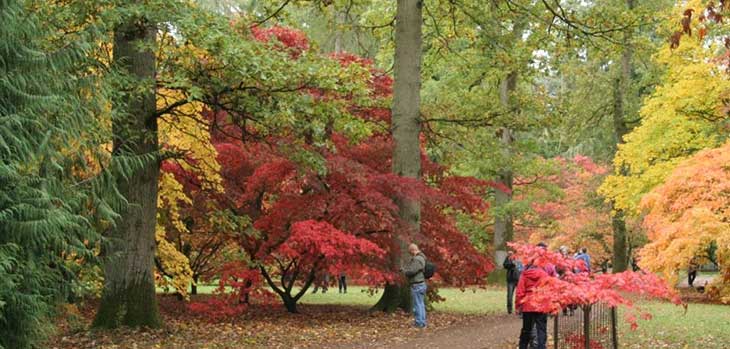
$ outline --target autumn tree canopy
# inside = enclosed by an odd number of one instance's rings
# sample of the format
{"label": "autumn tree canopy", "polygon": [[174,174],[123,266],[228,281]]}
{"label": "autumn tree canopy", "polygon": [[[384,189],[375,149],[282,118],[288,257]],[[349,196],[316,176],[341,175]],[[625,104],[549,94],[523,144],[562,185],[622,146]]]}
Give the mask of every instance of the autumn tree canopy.
{"label": "autumn tree canopy", "polygon": [[640,252],[640,265],[648,270],[662,273],[667,279],[677,282],[677,270],[686,269],[693,258],[706,256],[707,249],[714,243],[717,247],[717,261],[721,268],[721,276],[712,284],[713,292],[721,296],[724,302],[730,302],[730,274],[727,267],[730,256],[730,224],[729,220],[730,213],[730,170],[728,166],[730,159],[730,144],[726,144],[718,148],[704,150],[679,164],[664,183],[643,198],[641,205],[647,212],[644,223],[650,241]]}
{"label": "autumn tree canopy", "polygon": [[[635,305],[630,292],[680,304],[671,286],[692,261],[711,259],[721,271],[707,290],[712,299],[730,303],[729,196],[730,44],[727,1],[618,0],[594,1],[377,1],[355,0],[281,1],[212,0],[58,1],[0,0],[0,348],[41,348],[56,315],[83,303],[96,306],[95,319],[77,326],[161,328],[168,313],[158,311],[159,294],[175,292],[176,316],[228,321],[254,308],[297,312],[314,284],[341,273],[372,294],[382,290],[372,309],[409,309],[408,291],[399,268],[407,257],[405,245],[415,241],[439,270],[428,283],[430,301],[442,300],[438,288],[483,287],[511,244],[525,263],[558,265],[567,274],[543,283],[530,301],[552,314],[571,304]],[[594,261],[594,273],[583,273],[577,262],[554,253],[563,244],[573,251],[586,246]],[[625,273],[629,252],[638,257],[641,272]],[[548,251],[531,247],[540,240],[550,245]]]}

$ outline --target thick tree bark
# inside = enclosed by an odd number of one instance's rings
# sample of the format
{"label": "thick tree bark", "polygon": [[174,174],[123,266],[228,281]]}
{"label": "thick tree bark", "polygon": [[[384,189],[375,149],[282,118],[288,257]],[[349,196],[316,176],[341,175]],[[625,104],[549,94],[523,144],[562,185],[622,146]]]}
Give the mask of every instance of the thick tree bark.
{"label": "thick tree bark", "polygon": [[[395,143],[392,164],[392,172],[400,176],[414,178],[421,178],[421,155],[419,135],[421,130],[420,111],[420,82],[422,38],[422,0],[397,0],[395,44],[393,103],[392,112],[392,133]],[[405,224],[407,231],[400,233],[394,242],[396,249],[392,261],[394,270],[399,270],[403,261],[409,257],[407,250],[408,240],[416,236],[420,230],[420,202],[407,198],[398,198],[401,219]],[[386,285],[382,298],[373,308],[377,310],[392,311],[400,307],[410,312],[412,299],[408,296],[408,288],[404,280],[400,285]]]}
{"label": "thick tree bark", "polygon": [[[633,72],[633,49],[631,45],[632,36],[631,29],[627,29],[624,33],[623,48],[621,60],[621,70],[619,78],[616,79],[614,86],[614,111],[613,116],[615,137],[617,145],[623,143],[623,138],[629,131],[626,121],[627,108],[626,104],[626,95],[630,90]],[[614,209],[612,218],[613,236],[613,251],[612,266],[613,272],[622,272],[627,270],[629,265],[628,247],[627,240],[627,231],[623,211],[619,209]],[[627,0],[627,7],[629,11],[634,10],[634,0]]]}
{"label": "thick tree bark", "polygon": [[[500,215],[495,217],[494,236],[493,244],[495,253],[494,257],[495,265],[501,268],[503,262],[506,257],[507,243],[513,240],[513,220],[510,214]],[[500,83],[500,101],[503,107],[508,110],[515,109],[510,100],[510,95],[516,90],[518,76],[517,72],[513,71]],[[502,150],[504,159],[510,159],[512,143],[514,139],[512,131],[506,127],[500,128],[500,140],[502,144]],[[509,166],[505,166],[501,171],[497,180],[511,191],[513,186],[513,174],[512,170]],[[511,202],[512,196],[511,192],[507,193],[497,190],[495,196],[495,203],[497,207],[503,207]]]}
{"label": "thick tree bark", "polygon": [[[158,311],[153,273],[155,249],[155,233],[159,164],[157,159],[147,160],[144,167],[136,169],[125,178],[121,175],[117,187],[128,203],[115,227],[109,233],[109,242],[104,251],[107,258],[105,265],[105,282],[101,303],[94,321],[94,326],[112,328],[122,325],[133,326],[160,327],[162,322]],[[130,75],[138,83],[146,84],[141,93],[131,92],[131,86],[123,100],[114,102],[117,115],[113,121],[114,145],[114,156],[136,156],[146,154],[155,154],[158,150],[157,127],[154,84],[155,74],[155,54],[148,50],[140,51],[139,44],[153,46],[156,35],[155,26],[141,18],[119,26],[115,32],[113,53],[115,65]]]}

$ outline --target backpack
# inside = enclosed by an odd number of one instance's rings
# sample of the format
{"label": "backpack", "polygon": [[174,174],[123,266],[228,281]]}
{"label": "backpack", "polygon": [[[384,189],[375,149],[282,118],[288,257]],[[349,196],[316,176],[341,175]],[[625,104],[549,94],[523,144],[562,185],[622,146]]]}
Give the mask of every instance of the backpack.
{"label": "backpack", "polygon": [[426,259],[423,274],[426,280],[432,278],[437,269],[436,265]]}

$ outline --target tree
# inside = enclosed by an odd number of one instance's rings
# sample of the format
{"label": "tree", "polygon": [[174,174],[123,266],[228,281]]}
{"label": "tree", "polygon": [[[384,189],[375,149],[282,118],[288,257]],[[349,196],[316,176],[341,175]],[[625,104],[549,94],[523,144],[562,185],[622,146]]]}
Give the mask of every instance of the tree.
{"label": "tree", "polygon": [[[292,62],[308,46],[300,37],[276,27],[264,30],[247,25],[244,18],[233,27],[223,16],[205,14],[186,4],[154,3],[129,5],[134,11],[112,8],[110,13],[120,15],[123,23],[116,27],[114,64],[122,74],[113,78],[122,94],[114,103],[114,131],[116,135],[114,156],[134,155],[147,157],[144,170],[120,178],[121,192],[131,204],[117,224],[109,241],[117,244],[104,251],[110,258],[105,293],[95,322],[97,326],[113,327],[120,324],[153,326],[160,323],[151,308],[155,296],[152,269],[154,259],[148,259],[148,251],[153,258],[155,243],[160,249],[159,269],[164,274],[181,276],[175,281],[178,291],[186,289],[192,272],[184,255],[167,241],[164,225],[185,228],[176,218],[175,203],[187,200],[179,191],[169,190],[170,197],[162,203],[170,208],[161,215],[157,215],[156,206],[160,162],[164,157],[183,158],[189,167],[205,167],[205,161],[194,157],[204,155],[189,144],[166,143],[167,150],[160,152],[157,127],[160,118],[170,118],[177,129],[189,137],[177,138],[208,145],[204,134],[217,126],[206,124],[199,114],[185,109],[199,110],[199,102],[229,113],[242,122],[247,123],[246,99],[259,93],[277,97],[257,100],[265,117],[255,120],[260,132],[288,134],[292,129],[307,135],[318,127],[316,123],[289,117],[291,112],[304,105],[300,94],[288,92],[306,90],[320,75],[332,73],[308,59]],[[292,47],[278,47],[272,51],[258,41],[268,41],[271,36],[277,36]],[[241,69],[220,74],[220,67],[233,63],[237,66],[252,66],[250,70]],[[202,171],[204,186],[217,181],[210,171]],[[171,23],[159,29],[153,23],[163,18]],[[261,40],[238,40],[242,32]],[[129,306],[123,304],[137,297],[147,297]],[[140,319],[140,309],[151,316]],[[185,159],[180,151],[194,153]],[[126,229],[132,221],[140,221],[132,225],[136,230]],[[165,183],[176,186],[168,175]],[[129,239],[140,246],[131,246],[125,239]],[[155,91],[159,105],[155,107]],[[333,79],[321,79],[328,84]],[[336,110],[319,108],[323,112]],[[245,61],[254,56],[256,61]],[[141,26],[147,31],[135,30]],[[306,101],[311,108],[313,100]],[[244,125],[244,134],[250,129]],[[158,219],[161,225],[155,229]]]}
{"label": "tree", "polygon": [[[188,287],[192,287],[192,294],[196,293],[196,283],[203,276],[209,276],[213,265],[217,262],[218,253],[223,253],[230,244],[225,231],[221,231],[235,224],[226,217],[210,207],[210,197],[223,191],[220,165],[217,161],[217,151],[212,143],[209,129],[197,120],[204,108],[202,102],[194,101],[172,109],[167,113],[159,117],[159,137],[163,151],[169,154],[180,154],[162,162],[159,188],[156,236],[157,252],[155,263],[158,273],[157,286],[167,287],[172,286],[180,296],[187,297]],[[157,93],[157,110],[167,110],[171,103],[184,99],[179,91],[159,89]]]}
{"label": "tree", "polygon": [[[496,215],[494,227],[494,238],[495,264],[501,266],[506,257],[507,243],[512,241],[514,236],[514,224],[512,215],[508,212],[501,215]],[[499,90],[500,104],[506,114],[518,114],[520,109],[519,100],[512,95],[516,92],[520,71],[524,68],[517,62],[500,82]],[[500,207],[508,206],[512,198],[514,170],[508,165],[498,170],[498,179],[508,190],[495,192],[495,206]],[[501,144],[501,149],[506,160],[512,158],[513,146],[515,134],[511,127],[502,127],[497,131]],[[518,17],[512,21],[512,36],[507,41],[513,44],[507,47],[505,51],[511,51],[516,47],[515,43],[520,43],[527,23],[524,19]]]}
{"label": "tree", "polygon": [[[614,107],[613,114],[614,128],[617,144],[622,144],[624,136],[628,133],[629,129],[627,120],[633,119],[633,115],[625,110],[632,107],[626,105],[629,100],[626,95],[631,89],[631,84],[633,77],[633,51],[632,34],[631,30],[625,30],[622,44],[621,63],[620,75],[616,78],[613,91],[614,99]],[[627,242],[627,233],[626,224],[623,211],[619,209],[612,212],[613,241],[613,255],[612,262],[613,272],[622,272],[627,270],[629,264],[629,260]],[[631,12],[635,8],[634,0],[626,0],[627,11]]]}
{"label": "tree", "polygon": [[[550,50],[549,65],[558,72],[557,76],[548,73],[544,82],[555,96],[550,103],[554,105],[551,111],[562,118],[550,131],[553,135],[542,140],[544,148],[558,147],[558,153],[569,156],[584,154],[602,163],[610,160],[616,154],[616,145],[624,143],[624,136],[636,126],[640,120],[638,112],[642,98],[649,96],[660,78],[662,66],[651,57],[665,41],[655,35],[656,28],[646,24],[654,21],[654,13],[663,11],[675,4],[669,1],[644,1],[640,2],[621,0],[592,3],[590,11],[597,17],[605,18],[608,22],[618,26],[610,35],[598,38],[586,38]],[[611,213],[614,239],[613,254],[613,270],[622,271],[626,269],[629,251],[637,244],[638,231],[631,231],[635,217],[617,208]]]}
{"label": "tree", "polygon": [[595,266],[606,266],[611,259],[612,251],[612,234],[610,216],[610,207],[601,200],[596,193],[596,189],[601,183],[608,171],[606,167],[595,163],[588,157],[578,155],[571,159],[557,159],[560,165],[560,172],[549,179],[560,189],[561,193],[557,196],[546,193],[547,201],[533,203],[535,213],[530,222],[537,226],[528,230],[530,242],[548,241],[551,250],[556,250],[561,246],[567,246],[570,251],[577,251],[582,247],[588,247]]}
{"label": "tree", "polygon": [[[624,137],[625,144],[619,144],[614,163],[614,173],[606,179],[599,192],[614,203],[614,209],[622,210],[628,215],[636,215],[639,211],[638,205],[643,196],[663,181],[679,163],[701,149],[719,146],[722,132],[715,121],[723,118],[723,97],[730,86],[730,82],[724,76],[720,67],[711,61],[715,55],[713,46],[705,47],[700,40],[685,40],[677,47],[668,42],[661,48],[656,59],[667,68],[667,72],[651,97],[645,99],[640,111],[641,124]],[[675,7],[673,11],[679,18],[687,8],[683,5]],[[699,8],[699,2],[692,2],[687,6]],[[699,22],[692,21],[692,26],[702,26]]]}
{"label": "tree", "polygon": [[679,306],[682,302],[677,292],[655,274],[642,272],[602,273],[572,272],[581,269],[583,262],[570,257],[564,258],[559,253],[551,252],[533,245],[514,244],[509,244],[516,252],[516,256],[526,265],[532,265],[542,267],[550,264],[566,272],[561,278],[549,277],[541,281],[524,300],[542,312],[556,314],[570,305],[590,305],[599,302],[604,302],[610,306],[623,306],[627,308],[624,316],[634,330],[637,326],[637,313],[646,319],[651,318],[651,314],[642,311],[635,303],[636,298],[668,300]]}
{"label": "tree", "polygon": [[661,272],[670,283],[677,283],[677,271],[686,269],[693,258],[704,256],[706,251],[716,245],[717,262],[721,269],[720,277],[711,285],[711,293],[726,303],[730,303],[730,270],[728,266],[730,255],[730,224],[728,220],[730,209],[730,169],[726,166],[730,160],[730,142],[720,147],[701,151],[678,165],[661,185],[654,189],[642,199],[641,206],[647,213],[643,223],[648,235],[650,242],[640,250],[639,265],[651,272]]}
{"label": "tree", "polygon": [[[423,0],[397,0],[395,40],[393,100],[392,115],[392,131],[394,143],[392,169],[393,173],[399,176],[417,179],[421,179],[421,144],[420,140],[421,128],[420,103],[421,83],[421,52],[422,36],[421,29]],[[400,248],[400,255],[393,255],[392,270],[399,270],[403,262],[408,259],[407,246],[419,233],[421,222],[420,204],[412,198],[402,197],[397,199],[400,215],[405,223],[403,232],[394,237],[397,244]],[[390,312],[399,307],[406,310],[411,308],[409,292],[402,279],[399,283],[387,284],[381,299],[373,308]]]}
{"label": "tree", "polygon": [[157,112],[155,99],[156,59],[153,50],[157,33],[156,25],[143,15],[126,17],[115,30],[113,48],[113,66],[120,70],[125,81],[119,88],[125,93],[115,101],[113,123],[113,156],[146,156],[145,165],[127,176],[120,176],[118,183],[119,191],[128,204],[108,236],[111,245],[105,246],[104,253],[106,257],[104,290],[99,308],[93,326],[114,328],[120,325],[133,326],[160,327],[162,323],[157,307],[153,270],[155,251],[155,233],[159,168]]}
{"label": "tree", "polygon": [[[96,165],[103,159],[100,148],[106,141],[107,129],[99,117],[103,90],[91,95],[99,81],[85,73],[95,65],[87,56],[90,44],[95,38],[93,33],[82,29],[74,33],[75,40],[63,41],[39,10],[24,6],[27,2],[7,0],[0,2],[0,60],[2,64],[0,79],[0,348],[37,348],[50,330],[56,306],[70,297],[78,278],[65,262],[94,259],[93,246],[100,240],[96,229],[114,218],[114,209],[120,203],[113,198],[114,184],[110,170],[100,171]],[[132,166],[130,162],[120,159],[109,166]]]}
{"label": "tree", "polygon": [[[318,108],[298,108],[299,117],[321,122],[322,128],[307,132],[300,138],[293,132],[282,134],[264,134],[264,130],[253,129],[248,121],[236,118],[233,111],[205,112],[205,117],[213,127],[212,140],[216,147],[225,189],[224,195],[211,196],[217,208],[251,220],[251,229],[233,233],[238,244],[245,252],[247,260],[236,260],[224,267],[225,277],[221,276],[221,286],[231,286],[238,290],[236,295],[228,299],[227,308],[233,312],[245,310],[239,303],[247,294],[258,292],[263,281],[279,296],[289,311],[297,311],[296,303],[307,290],[317,273],[346,271],[350,275],[359,275],[375,286],[396,282],[402,276],[392,267],[392,260],[402,252],[393,242],[394,237],[401,235],[404,225],[394,198],[406,198],[421,201],[424,213],[422,247],[436,263],[444,263],[438,275],[445,283],[457,285],[482,284],[491,265],[484,255],[475,250],[466,236],[457,229],[454,216],[458,214],[483,214],[487,206],[482,197],[493,185],[485,181],[449,176],[447,169],[424,159],[423,176],[428,182],[395,176],[391,168],[393,140],[388,130],[392,113],[385,107],[392,92],[392,79],[366,60],[344,53],[327,59],[341,67],[332,75],[353,80],[330,84],[327,77],[316,79],[320,84],[296,90],[295,94],[303,97],[300,103],[317,103]],[[284,28],[260,28],[276,35],[264,36],[267,44],[285,50],[296,43],[281,40],[298,36],[300,32]],[[210,304],[193,304],[197,310],[210,311],[221,301],[217,299]],[[306,51],[288,58],[301,64],[312,55]],[[327,86],[360,86],[363,81],[367,90],[337,89]],[[245,117],[257,121],[261,111],[249,110]],[[262,101],[256,105],[266,103],[265,96],[252,95]],[[359,123],[342,123],[355,116]],[[369,130],[361,134],[354,125]],[[303,287],[298,290],[293,287],[298,283]]]}

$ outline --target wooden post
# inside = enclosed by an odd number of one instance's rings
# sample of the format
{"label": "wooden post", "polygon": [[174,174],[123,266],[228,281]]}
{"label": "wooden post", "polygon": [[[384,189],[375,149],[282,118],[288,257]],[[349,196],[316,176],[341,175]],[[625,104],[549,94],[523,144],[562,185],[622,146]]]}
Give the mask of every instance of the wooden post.
{"label": "wooden post", "polygon": [[589,349],[590,347],[590,322],[591,304],[584,306],[584,333],[585,345],[585,349]]}
{"label": "wooden post", "polygon": [[617,324],[617,311],[616,307],[611,307],[611,325],[612,331],[611,329],[612,339],[612,348],[614,349],[618,349],[618,345]]}
{"label": "wooden post", "polygon": [[559,319],[560,315],[559,314],[554,317],[554,349],[558,349],[559,343],[559,329],[558,325],[559,323]]}

